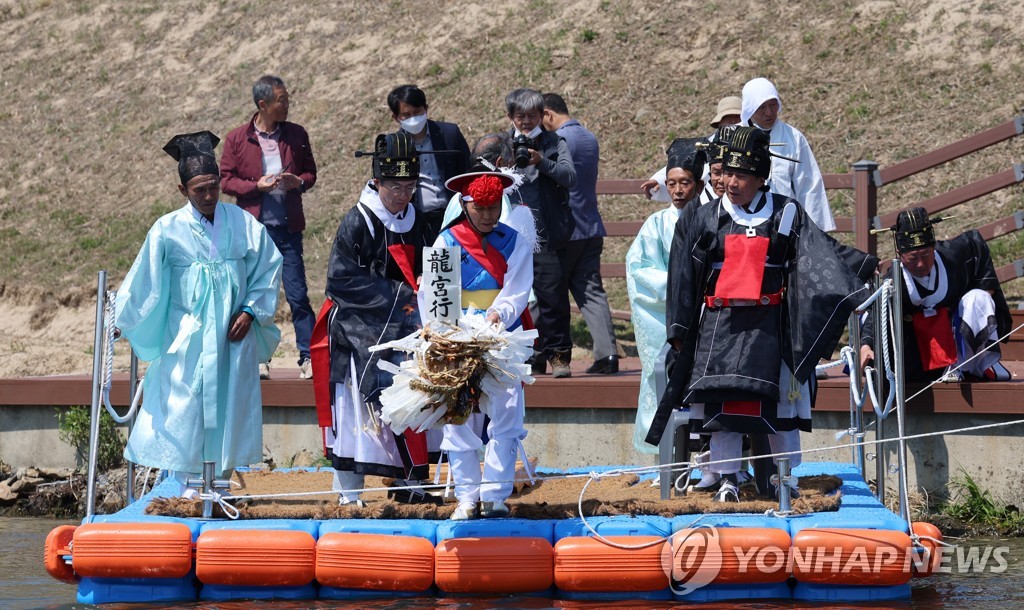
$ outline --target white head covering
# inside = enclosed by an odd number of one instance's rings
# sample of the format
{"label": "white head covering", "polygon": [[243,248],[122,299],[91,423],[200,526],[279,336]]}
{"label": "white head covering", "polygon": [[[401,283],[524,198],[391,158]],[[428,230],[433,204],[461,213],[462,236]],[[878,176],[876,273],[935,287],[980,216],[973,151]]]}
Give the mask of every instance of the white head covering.
{"label": "white head covering", "polygon": [[757,77],[747,82],[742,89],[742,97],[741,124],[746,125],[752,116],[762,104],[769,100],[774,99],[779,102],[779,111],[781,114],[782,108],[782,101],[776,88],[768,79],[761,77]]}

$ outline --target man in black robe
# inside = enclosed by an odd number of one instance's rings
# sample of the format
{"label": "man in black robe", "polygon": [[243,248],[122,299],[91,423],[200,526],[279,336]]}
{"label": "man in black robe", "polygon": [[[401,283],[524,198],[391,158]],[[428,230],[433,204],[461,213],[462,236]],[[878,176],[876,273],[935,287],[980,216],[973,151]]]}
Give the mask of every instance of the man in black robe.
{"label": "man in black robe", "polygon": [[[977,230],[970,230],[950,240],[936,241],[932,224],[942,219],[930,220],[924,207],[915,207],[900,212],[893,230],[896,250],[902,265],[903,358],[905,380],[915,382],[930,382],[944,376],[949,370],[954,381],[962,376],[955,369],[971,380],[1007,381],[1012,376],[999,361],[1001,355],[997,340],[1008,332],[1012,324],[1010,313],[999,283],[987,244]],[[869,314],[862,331],[861,361],[866,363],[875,357],[874,344],[876,321]]]}
{"label": "man in black robe", "polygon": [[[768,434],[772,452],[799,451],[799,430],[809,431],[815,363],[833,353],[850,313],[869,293],[863,283],[877,268],[877,258],[842,245],[818,229],[796,201],[771,192],[764,186],[772,168],[767,132],[751,127],[739,127],[732,133],[724,155],[726,194],[704,206],[687,206],[677,226],[671,250],[668,281],[667,339],[673,347],[671,375],[646,442],[658,445],[672,409],[688,403],[698,431],[712,432],[710,470],[722,475],[717,501],[737,500],[736,475],[739,469],[743,434]],[[801,461],[798,453],[789,460],[795,466]]]}
{"label": "man in black robe", "polygon": [[[407,501],[429,500],[417,483],[429,476],[425,435],[412,433],[396,436],[380,418],[380,392],[392,383],[392,374],[377,368],[380,357],[398,364],[405,356],[392,350],[369,352],[371,347],[407,336],[419,326],[415,292],[421,269],[422,248],[427,245],[425,225],[410,201],[416,192],[420,158],[408,134],[401,132],[378,135],[373,154],[373,179],[366,184],[357,204],[344,217],[337,232],[328,265],[326,293],[332,306],[321,318],[326,321],[329,345],[330,418],[320,417],[325,427],[325,440],[335,471],[335,490],[361,490],[365,474],[394,477],[401,488],[390,494],[395,499]],[[341,493],[341,504],[361,503],[358,493]]]}

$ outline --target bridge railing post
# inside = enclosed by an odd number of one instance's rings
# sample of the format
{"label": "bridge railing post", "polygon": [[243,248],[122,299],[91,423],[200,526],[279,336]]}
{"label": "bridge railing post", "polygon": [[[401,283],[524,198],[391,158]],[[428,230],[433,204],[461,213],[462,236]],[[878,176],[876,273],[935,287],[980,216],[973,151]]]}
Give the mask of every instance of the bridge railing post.
{"label": "bridge railing post", "polygon": [[870,254],[877,255],[877,237],[869,231],[873,228],[881,228],[874,226],[878,215],[877,192],[880,181],[877,162],[868,160],[862,160],[853,164],[855,209],[854,218],[855,247]]}

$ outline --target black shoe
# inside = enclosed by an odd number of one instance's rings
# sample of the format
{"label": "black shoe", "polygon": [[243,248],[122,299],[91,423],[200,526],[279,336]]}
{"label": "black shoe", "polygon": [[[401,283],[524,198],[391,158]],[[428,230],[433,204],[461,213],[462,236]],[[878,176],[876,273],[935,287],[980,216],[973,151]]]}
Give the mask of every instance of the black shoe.
{"label": "black shoe", "polygon": [[535,355],[526,361],[531,367],[531,375],[534,376],[543,375],[547,374],[547,359],[539,355]]}
{"label": "black shoe", "polygon": [[596,360],[586,371],[587,374],[600,374],[604,375],[615,374],[619,372],[619,358],[617,355],[613,355],[600,360]]}
{"label": "black shoe", "polygon": [[388,499],[399,503],[410,504],[430,504],[439,506],[443,504],[443,498],[423,491],[405,487],[394,487],[388,490],[387,495]]}

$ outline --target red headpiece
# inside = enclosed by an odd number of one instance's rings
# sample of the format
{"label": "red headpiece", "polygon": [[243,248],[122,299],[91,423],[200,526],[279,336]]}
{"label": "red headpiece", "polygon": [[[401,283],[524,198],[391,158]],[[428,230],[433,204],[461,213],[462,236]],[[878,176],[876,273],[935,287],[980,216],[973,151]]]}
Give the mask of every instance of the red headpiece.
{"label": "red headpiece", "polygon": [[497,177],[490,175],[482,175],[471,181],[465,188],[463,192],[464,198],[469,198],[478,205],[484,207],[491,207],[499,203],[504,189],[501,182]]}
{"label": "red headpiece", "polygon": [[446,182],[446,187],[461,194],[463,200],[472,201],[482,207],[491,207],[500,203],[504,189],[511,187],[514,181],[511,177],[500,172],[482,171],[468,173],[453,177]]}

